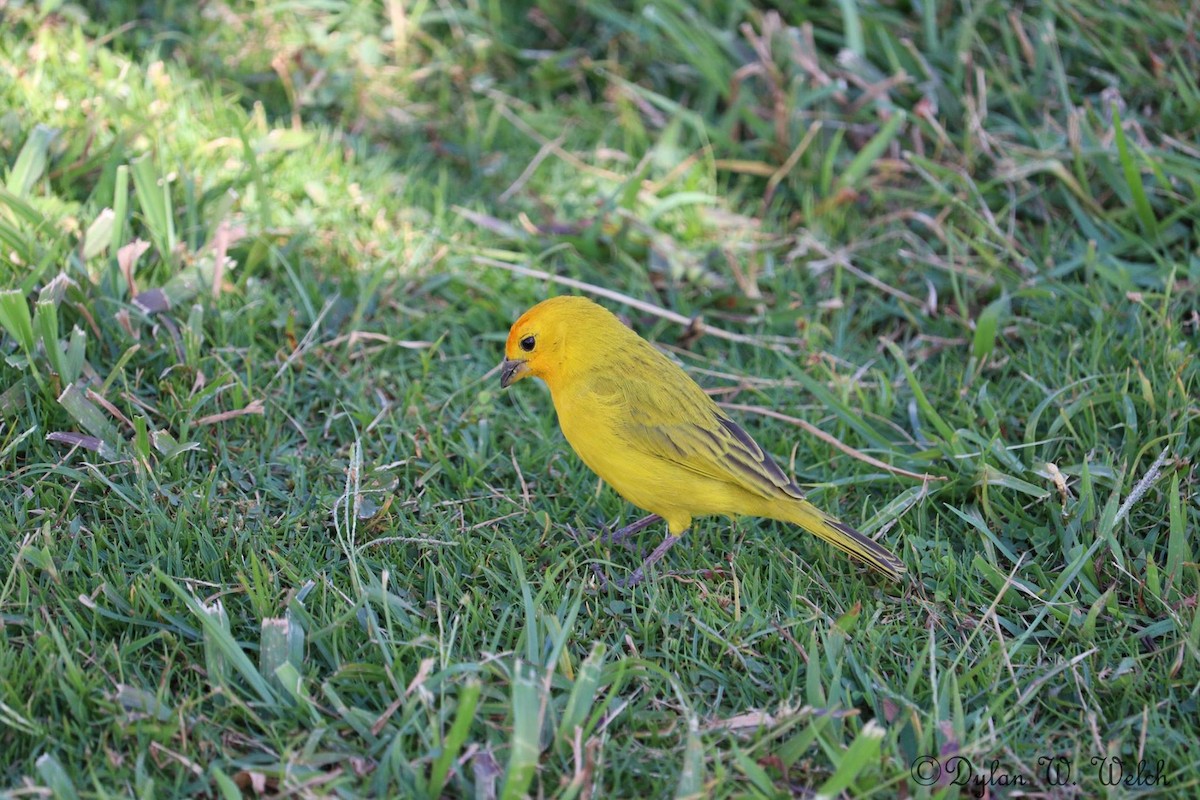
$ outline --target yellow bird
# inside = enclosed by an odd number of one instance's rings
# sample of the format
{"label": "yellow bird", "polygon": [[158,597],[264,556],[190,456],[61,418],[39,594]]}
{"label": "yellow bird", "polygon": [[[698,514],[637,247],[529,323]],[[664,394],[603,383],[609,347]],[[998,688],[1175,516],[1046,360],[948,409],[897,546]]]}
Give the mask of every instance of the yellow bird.
{"label": "yellow bird", "polygon": [[625,583],[635,585],[691,525],[694,516],[759,516],[796,524],[892,578],[900,578],[906,567],[893,553],[808,502],[799,488],[742,428],[733,422],[681,368],[601,306],[583,297],[564,296],[546,300],[529,309],[510,329],[500,370],[503,389],[528,376],[540,377],[548,385],[563,434],[584,463],[629,502],[653,514],[615,534],[616,538],[640,530],[660,518],[666,520],[668,536]]}

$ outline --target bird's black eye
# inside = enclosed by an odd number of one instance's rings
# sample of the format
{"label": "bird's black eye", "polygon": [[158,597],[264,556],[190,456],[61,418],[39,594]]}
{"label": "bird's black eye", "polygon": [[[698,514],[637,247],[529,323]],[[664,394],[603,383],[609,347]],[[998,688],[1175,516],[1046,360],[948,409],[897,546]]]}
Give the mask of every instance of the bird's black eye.
{"label": "bird's black eye", "polygon": [[526,352],[532,352],[535,346],[535,338],[532,336],[528,336],[520,340],[519,345],[522,350]]}

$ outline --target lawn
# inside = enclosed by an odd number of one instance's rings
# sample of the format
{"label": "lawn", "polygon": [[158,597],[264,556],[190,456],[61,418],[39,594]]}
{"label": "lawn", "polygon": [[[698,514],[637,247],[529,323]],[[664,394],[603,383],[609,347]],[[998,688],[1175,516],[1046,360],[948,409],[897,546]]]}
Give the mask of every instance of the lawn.
{"label": "lawn", "polygon": [[[1170,2],[694,2],[333,1],[305,3],[0,2],[0,791],[15,797],[1194,797],[1200,794],[1200,482],[1200,51],[1197,8]],[[509,325],[537,300],[563,292],[594,297],[675,358],[824,507],[898,553],[909,577],[893,584],[791,526],[755,519],[701,519],[640,586],[625,589],[598,576],[627,577],[663,536],[660,526],[619,547],[595,535],[641,515],[586,469],[561,437],[548,392],[532,380],[501,392],[497,369]]]}

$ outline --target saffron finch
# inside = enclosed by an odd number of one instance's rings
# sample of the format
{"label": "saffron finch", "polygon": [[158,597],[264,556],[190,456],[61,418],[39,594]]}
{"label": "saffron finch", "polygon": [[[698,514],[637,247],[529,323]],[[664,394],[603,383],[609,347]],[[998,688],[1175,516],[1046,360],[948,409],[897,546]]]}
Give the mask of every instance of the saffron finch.
{"label": "saffron finch", "polygon": [[759,516],[796,524],[891,578],[899,578],[906,568],[893,553],[808,502],[799,488],[742,428],[732,421],[684,371],[605,308],[583,297],[564,296],[545,300],[524,313],[510,329],[500,370],[502,389],[528,376],[539,377],[548,385],[563,434],[583,462],[628,501],[652,515],[616,534],[623,537],[662,518],[667,524],[667,537],[625,583],[635,585],[691,525],[693,517],[706,515]]}

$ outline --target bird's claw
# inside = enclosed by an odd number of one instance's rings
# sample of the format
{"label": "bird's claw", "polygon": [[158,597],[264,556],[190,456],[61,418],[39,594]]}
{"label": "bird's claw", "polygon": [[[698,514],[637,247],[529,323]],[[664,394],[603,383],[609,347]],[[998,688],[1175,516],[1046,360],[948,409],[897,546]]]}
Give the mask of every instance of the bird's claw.
{"label": "bird's claw", "polygon": [[637,585],[643,581],[645,577],[645,571],[640,567],[637,569],[627,578],[620,580],[612,579],[597,564],[591,564],[591,569],[599,583],[599,587],[601,590],[609,588],[610,586],[622,589],[628,589]]}
{"label": "bird's claw", "polygon": [[609,532],[607,531],[598,537],[603,544],[610,546],[621,546],[628,550],[633,550],[638,546],[633,542],[629,540],[629,534],[621,535],[621,531],[615,531]]}
{"label": "bird's claw", "polygon": [[593,563],[590,566],[599,583],[600,588],[603,589],[607,588],[611,581],[610,580],[602,569],[597,565]]}
{"label": "bird's claw", "polygon": [[619,586],[624,589],[629,589],[635,587],[645,579],[645,570],[640,566],[624,580],[618,582]]}

